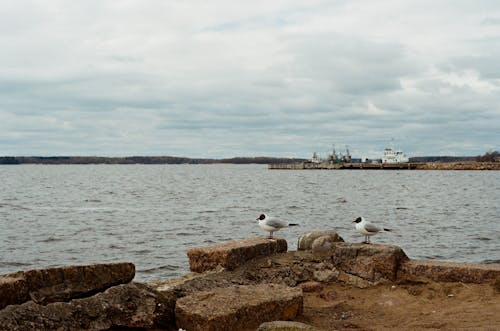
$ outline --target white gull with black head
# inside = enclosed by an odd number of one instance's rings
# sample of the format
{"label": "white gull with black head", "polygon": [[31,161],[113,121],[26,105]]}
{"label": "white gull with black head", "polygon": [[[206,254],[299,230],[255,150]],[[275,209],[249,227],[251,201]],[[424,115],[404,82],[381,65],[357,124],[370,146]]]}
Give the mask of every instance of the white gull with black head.
{"label": "white gull with black head", "polygon": [[282,220],[274,219],[263,213],[257,218],[259,226],[259,227],[265,231],[269,232],[270,234],[268,238],[271,239],[273,238],[273,233],[283,228],[294,226],[296,226],[299,224],[292,223]]}
{"label": "white gull with black head", "polygon": [[355,223],[355,229],[360,233],[365,236],[365,241],[362,242],[365,243],[370,243],[369,237],[374,235],[382,231],[391,231],[391,229],[383,228],[379,227],[368,221],[366,221],[364,217],[358,217],[357,219],[352,222]]}

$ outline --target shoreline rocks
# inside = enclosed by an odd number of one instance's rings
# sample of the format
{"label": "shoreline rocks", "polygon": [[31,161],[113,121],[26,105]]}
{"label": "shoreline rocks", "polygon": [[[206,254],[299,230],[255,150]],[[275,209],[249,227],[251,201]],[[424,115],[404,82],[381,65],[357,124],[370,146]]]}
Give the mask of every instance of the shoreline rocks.
{"label": "shoreline rocks", "polygon": [[430,280],[440,282],[451,282],[474,283],[478,284],[498,280],[500,280],[500,265],[489,265],[473,263],[465,263],[438,261],[408,260],[403,263],[398,273],[398,278],[404,280],[413,281]]}
{"label": "shoreline rocks", "polygon": [[417,170],[490,170],[494,171],[495,170],[500,170],[500,162],[429,162],[425,163],[415,163]]}
{"label": "shoreline rocks", "polygon": [[331,250],[331,260],[335,267],[350,275],[356,276],[371,282],[378,282],[395,281],[397,278],[397,274],[401,264],[409,259],[400,247],[391,245],[351,243],[336,243]]}
{"label": "shoreline rocks", "polygon": [[336,231],[315,231],[306,233],[300,236],[298,240],[297,250],[301,251],[304,250],[311,250],[314,252],[322,252],[330,250],[335,242],[344,242],[343,238],[338,235]]}
{"label": "shoreline rocks", "polygon": [[70,266],[54,268],[29,270],[6,275],[0,275],[0,309],[13,304],[21,304],[30,300],[42,304],[59,301],[67,301],[71,299],[93,294],[104,290],[112,286],[130,282],[135,277],[135,266],[131,263],[113,263],[111,264],[101,264],[77,266]]}
{"label": "shoreline rocks", "polygon": [[[63,330],[99,330],[137,328],[147,330],[177,330],[181,328],[189,330],[256,330],[262,323],[280,320],[300,320],[304,305],[304,294],[311,296],[336,283],[342,283],[361,288],[382,284],[402,284],[406,286],[435,282],[488,283],[498,287],[500,280],[500,265],[410,260],[400,247],[390,245],[347,243],[333,231],[316,232],[302,235],[297,250],[288,252],[285,239],[252,238],[188,250],[191,270],[198,271],[173,280],[152,282],[145,284],[131,282],[135,275],[135,266],[131,263],[102,264],[86,266],[73,266],[26,271],[0,276],[0,330],[58,329]],[[285,330],[294,323],[283,322],[266,325],[274,330]],[[293,327],[308,328],[298,324]]]}
{"label": "shoreline rocks", "polygon": [[107,330],[113,327],[138,328],[157,328],[170,329],[175,323],[174,311],[175,305],[175,298],[163,295],[146,285],[137,283],[130,283],[112,287],[103,292],[87,298],[73,300],[69,302],[56,302],[45,305],[36,304],[32,301],[19,305],[11,305],[0,311],[0,330],[18,331],[29,330]]}
{"label": "shoreline rocks", "polygon": [[287,252],[287,241],[281,238],[268,239],[264,238],[250,238],[237,241],[233,241],[204,247],[194,248],[187,251],[189,259],[190,270],[194,272],[201,272],[213,269],[219,266],[231,271],[243,263],[252,259],[263,256],[267,256],[278,253]]}
{"label": "shoreline rocks", "polygon": [[261,284],[259,285],[237,285],[230,287],[198,292],[184,297],[177,300],[175,313],[178,327],[191,331],[212,331],[255,330],[262,322],[277,320],[294,320],[303,310],[303,297],[301,289],[274,284]]}

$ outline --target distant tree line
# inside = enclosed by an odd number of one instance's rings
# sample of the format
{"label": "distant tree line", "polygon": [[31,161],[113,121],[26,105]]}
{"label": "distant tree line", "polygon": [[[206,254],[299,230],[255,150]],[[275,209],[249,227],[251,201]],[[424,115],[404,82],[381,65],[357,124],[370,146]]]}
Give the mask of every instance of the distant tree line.
{"label": "distant tree line", "polygon": [[[74,156],[55,156],[47,157],[37,156],[21,157],[5,156],[0,158],[0,164],[262,164],[293,163],[300,163],[308,160],[307,159],[295,158],[254,157],[239,157],[218,159],[178,157],[170,156],[141,156],[119,157]],[[500,154],[497,150],[480,156],[433,156],[411,157],[408,160],[413,163],[436,162],[500,162]]]}
{"label": "distant tree line", "polygon": [[411,157],[409,158],[409,162],[414,163],[419,163],[440,162],[466,162],[475,161],[476,157],[472,156],[422,156],[420,157]]}
{"label": "distant tree line", "polygon": [[477,156],[476,159],[477,162],[500,162],[500,154],[498,151],[494,151],[492,152],[488,152],[481,156]]}
{"label": "distant tree line", "polygon": [[255,157],[241,157],[218,159],[209,159],[165,156],[141,156],[119,157],[106,157],[84,156],[60,156],[42,157],[40,156],[18,157],[5,156],[0,158],[0,164],[215,164],[219,163],[232,164],[264,164],[287,163],[294,163],[306,161],[305,159],[291,158]]}
{"label": "distant tree line", "polygon": [[483,155],[479,156],[433,156],[411,157],[410,156],[409,161],[413,163],[428,162],[487,162],[500,162],[500,154],[497,150],[492,152],[488,152]]}

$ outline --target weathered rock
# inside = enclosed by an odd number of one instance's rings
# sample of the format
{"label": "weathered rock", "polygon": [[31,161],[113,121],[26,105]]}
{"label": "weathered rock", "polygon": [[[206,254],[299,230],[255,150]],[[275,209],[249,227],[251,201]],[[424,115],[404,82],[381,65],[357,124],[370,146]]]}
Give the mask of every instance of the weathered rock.
{"label": "weathered rock", "polygon": [[305,292],[318,292],[322,290],[323,289],[323,285],[321,282],[313,281],[308,281],[298,285],[298,287],[302,289],[304,293]]}
{"label": "weathered rock", "polygon": [[162,295],[144,284],[130,283],[113,287],[103,292],[91,297],[64,302],[51,303],[45,306],[37,304],[31,301],[20,305],[11,305],[0,311],[0,330],[13,331],[36,330],[106,330],[112,327],[119,328],[160,328],[171,330],[175,327],[174,311],[175,307],[175,298]]}
{"label": "weathered rock", "polygon": [[250,260],[259,257],[266,256],[287,251],[287,241],[281,238],[268,239],[264,238],[251,238],[243,240],[234,241],[206,247],[201,247],[188,250],[187,254],[189,258],[190,270],[194,272],[202,272],[213,269],[220,266],[228,270],[232,270]]}
{"label": "weathered rock", "polygon": [[340,281],[360,287],[366,287],[389,281],[394,281],[400,261],[406,259],[406,255],[399,247],[379,245],[353,244],[339,242],[335,244],[328,253],[315,254],[311,251],[296,251],[255,259],[230,272],[226,271],[199,274],[195,273],[181,282],[166,284],[166,282],[155,284],[160,291],[173,290],[178,297],[185,296],[198,291],[236,285],[251,285],[265,283],[285,284],[292,287],[310,281],[318,282],[325,284]]}
{"label": "weathered rock", "polygon": [[494,280],[500,277],[500,265],[490,264],[460,263],[453,262],[435,261],[410,260],[403,263],[398,273],[398,280],[403,281],[421,281],[430,280],[444,282],[482,283],[486,283]]}
{"label": "weathered rock", "polygon": [[242,330],[255,329],[263,322],[277,320],[292,320],[303,311],[303,295],[301,289],[272,284],[261,284],[263,285],[240,286],[204,291],[192,294],[177,300],[175,313],[178,327],[191,331],[203,330],[208,331]]}
{"label": "weathered rock", "polygon": [[[370,280],[365,279],[361,277],[345,272],[340,271],[339,275],[337,280],[344,283],[360,288],[367,288],[376,284],[380,282],[380,279]],[[385,279],[381,280],[384,281]]]}
{"label": "weathered rock", "polygon": [[332,238],[331,236],[321,236],[313,241],[311,249],[313,253],[329,252],[327,251],[331,250],[335,242]]}
{"label": "weathered rock", "polygon": [[260,325],[257,331],[299,331],[303,330],[314,331],[321,331],[321,330],[313,326],[306,324],[298,322],[288,321],[274,321],[272,322],[266,322]]}
{"label": "weathered rock", "polygon": [[312,255],[310,251],[294,251],[267,257],[253,260],[232,272],[238,275],[241,280],[254,284],[259,283],[269,283],[282,284],[293,287],[299,284],[313,279],[313,274],[316,270],[316,263],[312,263],[308,258],[313,258],[317,261],[316,257]]}
{"label": "weathered rock", "polygon": [[492,283],[492,286],[497,293],[500,293],[500,277],[496,278]]}
{"label": "weathered rock", "polygon": [[[305,233],[300,236],[298,240],[298,245],[297,250],[312,250],[314,245],[317,251],[325,251],[330,249],[332,243],[337,242],[345,242],[335,231],[315,231],[311,232]],[[315,245],[314,244],[316,240],[318,240]]]}
{"label": "weathered rock", "polygon": [[402,249],[398,246],[374,244],[340,243],[336,243],[333,248],[331,257],[335,268],[350,275],[359,277],[370,282],[396,281],[397,273],[400,266],[403,262],[408,260],[408,258]]}
{"label": "weathered rock", "polygon": [[241,273],[237,273],[233,271],[213,272],[210,271],[202,273],[190,273],[188,277],[184,276],[177,279],[148,282],[148,284],[161,293],[171,294],[178,298],[186,296],[196,292],[212,290],[213,289],[230,287],[236,285],[253,285],[257,282],[250,281],[241,276]]}
{"label": "weathered rock", "polygon": [[81,297],[101,291],[115,285],[129,282],[135,277],[135,266],[131,263],[117,263],[113,264],[100,264],[81,266],[69,266],[56,268],[40,269],[19,272],[0,276],[0,309],[12,304],[19,304],[32,300],[37,303],[47,303],[59,301],[67,301],[73,298]]}
{"label": "weathered rock", "polygon": [[340,274],[340,271],[334,268],[335,269],[322,269],[314,271],[313,275],[313,279],[316,281],[324,283],[332,282],[337,280]]}

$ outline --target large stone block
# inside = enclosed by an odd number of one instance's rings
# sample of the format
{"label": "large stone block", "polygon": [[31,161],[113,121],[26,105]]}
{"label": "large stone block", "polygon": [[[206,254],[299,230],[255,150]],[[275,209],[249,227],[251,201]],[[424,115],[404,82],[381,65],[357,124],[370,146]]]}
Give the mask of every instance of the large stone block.
{"label": "large stone block", "polygon": [[313,246],[315,251],[325,251],[331,249],[333,243],[338,242],[344,242],[343,238],[339,236],[336,231],[313,231],[301,235],[298,240],[297,250],[313,250]]}
{"label": "large stone block", "polygon": [[406,280],[412,281],[429,280],[444,282],[482,283],[486,283],[500,278],[500,264],[483,264],[436,261],[408,260],[403,263],[398,273],[398,279],[403,281]]}
{"label": "large stone block", "polygon": [[160,328],[164,330],[173,330],[175,326],[174,312],[175,308],[175,298],[166,296],[143,284],[128,283],[112,287],[102,293],[86,298],[73,300],[69,302],[56,302],[44,306],[31,301],[20,305],[11,305],[0,311],[0,330],[10,331],[47,330],[102,330],[126,328]]}
{"label": "large stone block", "polygon": [[101,291],[115,285],[129,282],[135,277],[135,266],[131,263],[117,263],[113,264],[100,264],[81,266],[69,266],[56,268],[40,269],[19,272],[0,276],[0,309],[13,304],[20,304],[30,300],[35,302],[44,304],[59,301],[65,301]]}
{"label": "large stone block", "polygon": [[190,331],[221,331],[244,330],[255,330],[261,323],[276,320],[293,320],[303,310],[303,295],[301,289],[272,284],[263,284],[259,285],[238,286],[199,292],[184,297],[177,300],[175,314],[178,327]]}
{"label": "large stone block", "polygon": [[259,257],[266,256],[287,251],[287,244],[286,240],[279,238],[270,239],[264,238],[250,238],[237,241],[233,241],[216,245],[191,249],[187,251],[189,259],[190,270],[194,272],[202,272],[214,269],[220,266],[228,270],[232,270],[250,260]]}
{"label": "large stone block", "polygon": [[409,259],[400,247],[391,245],[371,244],[345,243],[336,243],[330,253],[333,265],[338,269],[350,275],[361,278],[370,282],[391,281],[395,281],[397,277],[397,273],[400,266],[403,262]]}

